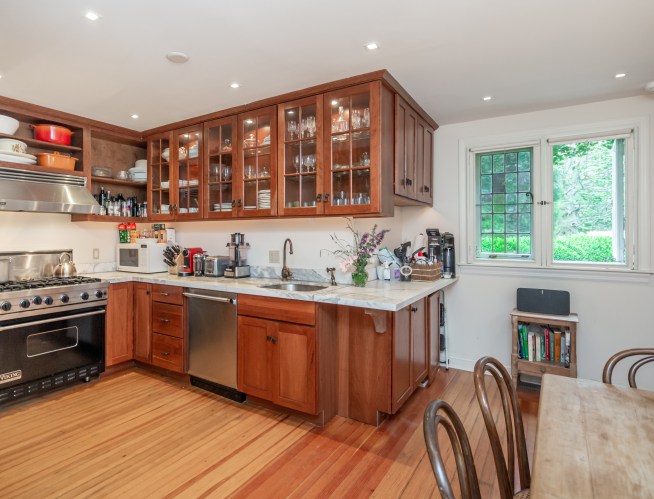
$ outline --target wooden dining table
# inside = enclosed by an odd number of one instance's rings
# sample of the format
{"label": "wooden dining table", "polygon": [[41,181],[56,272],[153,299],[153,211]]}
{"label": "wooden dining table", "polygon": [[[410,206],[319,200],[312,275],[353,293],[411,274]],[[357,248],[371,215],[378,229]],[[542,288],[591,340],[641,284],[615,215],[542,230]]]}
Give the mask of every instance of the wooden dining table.
{"label": "wooden dining table", "polygon": [[545,374],[542,381],[533,465],[531,488],[531,499],[594,498],[654,498],[654,392],[605,384],[595,381]]}

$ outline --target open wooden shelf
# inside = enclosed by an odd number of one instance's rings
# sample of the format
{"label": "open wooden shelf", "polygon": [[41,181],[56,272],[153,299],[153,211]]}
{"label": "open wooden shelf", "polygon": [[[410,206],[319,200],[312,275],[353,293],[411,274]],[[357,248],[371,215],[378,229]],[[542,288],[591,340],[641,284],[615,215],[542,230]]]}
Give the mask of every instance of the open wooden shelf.
{"label": "open wooden shelf", "polygon": [[36,147],[40,149],[51,149],[59,151],[80,152],[83,148],[69,145],[65,145],[28,138],[20,136],[4,134],[0,133],[0,138],[6,138],[18,140],[26,144],[31,147]]}

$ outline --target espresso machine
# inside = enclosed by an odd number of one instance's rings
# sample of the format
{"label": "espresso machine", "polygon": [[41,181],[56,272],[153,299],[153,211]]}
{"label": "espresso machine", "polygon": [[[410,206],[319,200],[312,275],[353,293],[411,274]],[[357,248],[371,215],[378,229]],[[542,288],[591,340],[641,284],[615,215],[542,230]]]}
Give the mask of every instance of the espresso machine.
{"label": "espresso machine", "polygon": [[427,244],[427,257],[429,261],[435,263],[442,262],[442,237],[438,228],[434,229],[425,229],[428,237]]}
{"label": "espresso machine", "polygon": [[442,235],[442,251],[443,273],[443,278],[450,278],[455,277],[455,247],[453,234],[445,231]]}
{"label": "espresso machine", "polygon": [[203,249],[199,247],[194,247],[192,248],[187,248],[183,249],[181,254],[183,258],[183,268],[178,272],[178,276],[190,276],[194,275],[194,269],[195,255],[203,255]]}
{"label": "espresso machine", "polygon": [[250,277],[250,266],[246,264],[247,260],[247,252],[249,248],[249,243],[245,243],[244,234],[240,233],[233,233],[231,236],[231,241],[226,245],[229,249],[229,255],[230,261],[224,271],[224,277],[229,278],[235,278]]}

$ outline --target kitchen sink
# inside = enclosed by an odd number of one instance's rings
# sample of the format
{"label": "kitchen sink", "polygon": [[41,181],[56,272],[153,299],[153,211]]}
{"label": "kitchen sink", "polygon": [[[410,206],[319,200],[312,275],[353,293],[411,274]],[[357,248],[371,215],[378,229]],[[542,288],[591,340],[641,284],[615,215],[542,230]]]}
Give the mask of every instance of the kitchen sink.
{"label": "kitchen sink", "polygon": [[304,292],[321,290],[330,286],[326,285],[312,284],[292,283],[279,283],[275,284],[270,284],[258,286],[261,288],[281,290],[292,291],[306,291]]}

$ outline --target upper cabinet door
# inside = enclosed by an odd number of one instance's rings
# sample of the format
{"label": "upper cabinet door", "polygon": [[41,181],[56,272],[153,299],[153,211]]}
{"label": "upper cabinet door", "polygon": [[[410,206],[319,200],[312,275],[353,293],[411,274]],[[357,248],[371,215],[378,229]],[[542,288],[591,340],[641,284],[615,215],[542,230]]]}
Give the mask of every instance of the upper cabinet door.
{"label": "upper cabinet door", "polygon": [[433,205],[433,159],[434,137],[434,130],[424,119],[419,119],[419,133],[418,140],[419,146],[418,153],[421,160],[417,164],[418,172],[417,197],[420,201]]}
{"label": "upper cabinet door", "polygon": [[277,215],[277,192],[276,188],[277,170],[277,106],[271,106],[238,115],[238,139],[239,143],[238,166],[234,180],[238,184],[234,186],[237,196],[234,201],[235,208],[239,216],[246,217],[261,217]]}
{"label": "upper cabinet door", "polygon": [[323,175],[324,171],[323,152],[323,99],[321,95],[278,105],[278,162],[279,166],[277,182],[278,188],[278,215],[319,215],[323,210]]}
{"label": "upper cabinet door", "polygon": [[380,211],[381,125],[381,104],[380,91],[381,83],[374,82],[324,94],[325,158],[325,171],[323,201],[325,214],[344,214],[375,213]]}
{"label": "upper cabinet door", "polygon": [[175,218],[179,220],[190,219],[197,219],[202,217],[202,201],[203,197],[202,186],[202,158],[203,154],[202,141],[202,125],[198,125],[176,131],[173,136],[174,142],[172,154],[176,161],[173,166],[176,172],[177,181],[176,190],[176,204],[171,208],[175,213]]}
{"label": "upper cabinet door", "polygon": [[204,218],[217,219],[236,217],[234,178],[239,178],[237,169],[238,145],[237,132],[238,124],[236,115],[205,123],[204,128],[205,161],[204,176]]}
{"label": "upper cabinet door", "polygon": [[416,176],[418,121],[418,114],[398,95],[396,95],[396,110],[395,119],[396,123],[395,158],[395,193],[413,199],[417,199],[416,193],[417,191],[416,187],[418,182]]}
{"label": "upper cabinet door", "polygon": [[150,137],[148,141],[148,200],[147,207],[149,211],[149,219],[157,221],[162,220],[172,220],[175,212],[171,212],[171,206],[175,206],[176,200],[174,187],[176,184],[175,169],[171,167],[173,160],[171,156],[172,132],[166,132]]}

